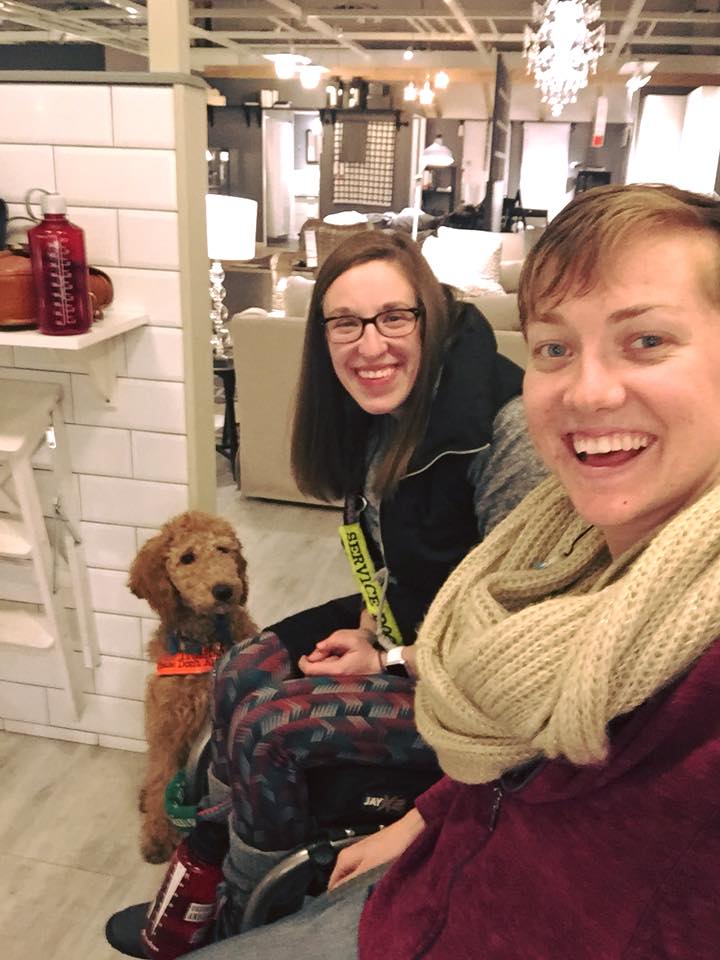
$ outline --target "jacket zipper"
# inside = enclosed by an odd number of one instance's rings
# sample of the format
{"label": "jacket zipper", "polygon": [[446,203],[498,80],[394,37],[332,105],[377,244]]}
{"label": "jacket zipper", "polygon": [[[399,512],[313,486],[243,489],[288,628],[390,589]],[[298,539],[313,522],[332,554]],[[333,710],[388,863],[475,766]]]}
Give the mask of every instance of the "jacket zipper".
{"label": "jacket zipper", "polygon": [[[467,450],[449,450],[443,451],[425,465],[411,472],[407,473],[400,478],[399,483],[409,478],[415,477],[425,472],[437,462],[445,456],[477,454],[483,450],[488,448],[491,444],[487,443],[479,447]],[[384,568],[389,578],[389,574],[382,535],[382,517],[383,501],[381,500],[379,504],[378,513],[378,528],[380,551]]]}
{"label": "jacket zipper", "polygon": [[491,833],[494,831],[498,821],[504,797],[504,791],[502,786],[499,782],[494,788],[493,804],[492,804],[488,826]]}
{"label": "jacket zipper", "polygon": [[411,472],[407,473],[400,478],[400,482],[405,479],[417,476],[424,472],[445,456],[459,455],[464,456],[471,454],[476,454],[490,447],[490,443],[485,443],[479,447],[466,450],[447,450],[443,451],[437,455],[431,460],[423,466]]}

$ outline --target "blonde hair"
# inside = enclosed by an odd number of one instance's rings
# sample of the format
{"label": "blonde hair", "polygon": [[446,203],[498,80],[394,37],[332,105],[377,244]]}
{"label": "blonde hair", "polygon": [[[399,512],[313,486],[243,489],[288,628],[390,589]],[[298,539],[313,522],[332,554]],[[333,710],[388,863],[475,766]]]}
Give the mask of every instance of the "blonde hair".
{"label": "blonde hair", "polygon": [[712,270],[702,275],[701,281],[710,302],[720,306],[720,200],[667,185],[632,184],[595,188],[579,195],[554,218],[526,259],[520,278],[518,296],[520,317],[523,330],[539,304],[550,310],[570,295],[581,296],[589,292],[605,274],[620,248],[628,242],[651,231],[702,231],[716,241],[716,257]]}

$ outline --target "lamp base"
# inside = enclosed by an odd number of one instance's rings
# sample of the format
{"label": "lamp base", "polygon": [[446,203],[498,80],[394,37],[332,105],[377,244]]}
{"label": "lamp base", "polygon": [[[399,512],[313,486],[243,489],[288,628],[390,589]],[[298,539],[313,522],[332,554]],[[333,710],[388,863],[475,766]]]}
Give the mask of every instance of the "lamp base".
{"label": "lamp base", "polygon": [[223,284],[225,276],[221,261],[212,261],[209,273],[210,286],[209,291],[211,303],[210,318],[212,326],[212,333],[210,340],[213,351],[213,361],[216,366],[232,366],[232,343],[229,331],[226,325],[228,315],[228,311],[223,301],[226,294]]}

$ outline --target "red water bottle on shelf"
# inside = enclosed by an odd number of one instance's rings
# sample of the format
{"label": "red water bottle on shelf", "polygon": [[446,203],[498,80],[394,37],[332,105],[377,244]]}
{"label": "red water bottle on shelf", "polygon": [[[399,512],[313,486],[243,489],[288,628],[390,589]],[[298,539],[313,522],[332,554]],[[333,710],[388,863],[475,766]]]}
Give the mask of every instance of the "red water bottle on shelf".
{"label": "red water bottle on shelf", "polygon": [[226,824],[200,822],[176,849],[168,867],[164,880],[148,915],[141,939],[147,957],[156,960],[173,960],[208,943],[217,911],[217,886],[223,879],[221,865],[228,848],[228,829]]}
{"label": "red water bottle on shelf", "polygon": [[83,230],[67,220],[65,199],[57,194],[47,194],[42,197],[41,206],[44,217],[40,223],[28,231],[33,277],[38,306],[38,328],[41,333],[51,335],[83,334],[90,329],[93,316],[89,293],[89,278]]}

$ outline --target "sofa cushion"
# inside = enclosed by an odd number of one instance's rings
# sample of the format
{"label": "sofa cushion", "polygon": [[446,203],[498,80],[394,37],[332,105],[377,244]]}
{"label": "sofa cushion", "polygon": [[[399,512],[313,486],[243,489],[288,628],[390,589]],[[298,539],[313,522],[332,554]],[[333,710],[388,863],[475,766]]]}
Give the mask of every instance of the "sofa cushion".
{"label": "sofa cushion", "polygon": [[464,296],[462,299],[475,305],[486,318],[494,330],[501,330],[519,332],[521,331],[517,298],[515,293],[502,293],[477,296]]}
{"label": "sofa cushion", "polygon": [[468,296],[503,291],[500,281],[500,270],[502,243],[500,235],[484,231],[460,230],[440,226],[437,237],[428,237],[422,247],[423,254],[439,280],[454,287]]}
{"label": "sofa cushion", "polygon": [[311,278],[292,274],[287,280],[284,297],[284,307],[286,316],[306,317],[315,281]]}
{"label": "sofa cushion", "polygon": [[500,282],[505,292],[512,293],[517,292],[519,285],[519,278],[523,264],[523,260],[502,260],[500,267]]}

